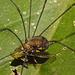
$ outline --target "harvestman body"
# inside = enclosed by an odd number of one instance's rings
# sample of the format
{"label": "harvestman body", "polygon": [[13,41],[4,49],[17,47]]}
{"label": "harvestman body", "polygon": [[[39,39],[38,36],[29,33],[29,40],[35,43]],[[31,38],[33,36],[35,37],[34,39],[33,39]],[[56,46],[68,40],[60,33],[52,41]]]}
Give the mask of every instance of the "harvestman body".
{"label": "harvestman body", "polygon": [[[6,56],[0,59],[1,60],[9,56],[11,56],[16,59],[20,59],[18,58],[22,59],[20,58],[24,57],[24,62],[22,67],[21,74],[22,75],[23,68],[25,63],[27,59],[27,56],[33,56],[40,57],[41,58],[38,54],[37,56],[37,51],[40,52],[42,51],[43,52],[50,46],[49,43],[50,42],[52,42],[60,44],[75,52],[75,50],[63,44],[58,41],[54,40],[48,41],[45,37],[41,36],[51,25],[55,22],[64,14],[75,5],[75,3],[74,3],[66,10],[58,17],[46,28],[43,30],[39,36],[35,36],[35,33],[36,31],[40,20],[45,7],[47,0],[45,0],[42,11],[41,12],[41,13],[36,26],[36,29],[35,29],[32,37],[30,37],[30,30],[31,16],[31,8],[32,0],[30,0],[30,7],[29,22],[29,27],[28,34],[28,38],[27,38],[25,25],[24,22],[22,15],[18,7],[13,1],[14,0],[10,0],[15,6],[17,9],[21,17],[24,29],[25,35],[25,41],[23,44],[22,42],[18,36],[11,30],[8,28],[1,29],[0,32],[3,31],[7,30],[14,34],[20,42],[21,44],[19,47],[14,50],[15,51]],[[50,58],[46,56],[43,57],[42,55],[42,59],[43,58]]]}
{"label": "harvestman body", "polygon": [[[24,44],[23,43],[25,50],[26,48],[25,52],[24,50],[21,44],[18,48],[16,48],[14,53],[13,51],[10,55],[14,58],[17,59],[22,57],[26,54],[24,53],[27,53],[27,55],[34,56],[29,54],[35,53],[35,54],[38,58],[39,56],[36,55],[36,49],[39,53],[40,52],[45,50],[49,47],[49,43],[47,39],[42,36],[36,36],[32,38],[28,38]],[[18,52],[19,51],[21,52]]]}

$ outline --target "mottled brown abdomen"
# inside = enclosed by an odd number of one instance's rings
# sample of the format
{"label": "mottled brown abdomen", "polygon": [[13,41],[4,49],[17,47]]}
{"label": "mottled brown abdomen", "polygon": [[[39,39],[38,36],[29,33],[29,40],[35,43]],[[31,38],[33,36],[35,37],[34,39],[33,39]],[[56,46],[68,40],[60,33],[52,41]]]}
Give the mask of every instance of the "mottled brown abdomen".
{"label": "mottled brown abdomen", "polygon": [[29,49],[33,50],[37,50],[41,51],[45,50],[49,47],[49,43],[47,39],[45,37],[41,36],[34,36],[36,37],[29,38],[27,39],[27,43],[26,44],[29,48]]}

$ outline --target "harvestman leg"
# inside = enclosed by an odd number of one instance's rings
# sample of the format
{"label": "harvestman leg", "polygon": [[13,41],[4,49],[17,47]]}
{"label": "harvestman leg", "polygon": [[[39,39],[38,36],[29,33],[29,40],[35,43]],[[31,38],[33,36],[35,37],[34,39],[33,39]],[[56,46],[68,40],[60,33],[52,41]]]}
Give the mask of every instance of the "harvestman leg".
{"label": "harvestman leg", "polygon": [[[0,32],[7,30],[9,31],[16,36],[16,37],[20,42],[22,46],[24,49],[25,50],[24,46],[22,42],[18,36],[10,29],[8,28],[3,28],[5,29],[1,29]],[[1,60],[11,55],[11,54],[8,55],[0,59]],[[16,53],[15,51],[14,55]]]}
{"label": "harvestman leg", "polygon": [[24,20],[22,16],[21,12],[19,8],[13,1],[14,0],[10,0],[15,6],[22,20],[24,31],[25,35],[25,39],[27,39],[26,30],[25,23],[24,25]]}
{"label": "harvestman leg", "polygon": [[[49,42],[52,42],[60,44],[66,47],[72,51],[74,51],[75,53],[75,50],[62,43],[58,41],[54,40],[53,40],[46,42],[42,45],[39,47],[38,48],[42,47],[43,45]],[[36,54],[34,55],[38,57]]]}
{"label": "harvestman leg", "polygon": [[22,75],[24,66],[27,68],[28,68],[28,64],[27,67],[25,65],[27,57],[27,55],[25,55],[24,59],[25,59],[23,63],[21,71],[21,75]]}
{"label": "harvestman leg", "polygon": [[50,24],[41,32],[39,36],[40,36],[51,26],[62,16],[74,6],[75,6],[75,3],[74,3],[68,8],[60,15]]}
{"label": "harvestman leg", "polygon": [[10,29],[8,28],[3,28],[5,29],[1,29],[0,32],[7,30],[14,34],[16,37],[20,42],[24,49],[25,49],[23,44],[19,37]]}
{"label": "harvestman leg", "polygon": [[75,52],[75,50],[71,48],[60,42],[55,40],[52,40],[48,42],[52,42],[57,43],[62,45]]}
{"label": "harvestman leg", "polygon": [[39,23],[43,13],[47,0],[45,0],[43,6],[43,7],[38,20],[36,26],[36,28],[35,29],[32,37],[34,37],[37,29]]}
{"label": "harvestman leg", "polygon": [[32,0],[30,0],[30,8],[29,19],[29,25],[28,34],[28,38],[30,38],[30,30],[31,18],[31,12]]}

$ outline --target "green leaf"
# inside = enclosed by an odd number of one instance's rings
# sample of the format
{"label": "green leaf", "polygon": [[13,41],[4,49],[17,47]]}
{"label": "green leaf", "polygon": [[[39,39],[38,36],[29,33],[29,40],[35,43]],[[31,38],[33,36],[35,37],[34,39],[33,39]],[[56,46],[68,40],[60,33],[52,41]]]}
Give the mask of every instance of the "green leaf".
{"label": "green leaf", "polygon": [[[49,48],[47,50],[48,53],[52,54],[56,54],[56,61],[55,58],[49,58],[47,61],[40,65],[41,64],[37,64],[35,68],[32,64],[28,64],[28,69],[24,68],[23,73],[23,75],[74,75],[75,73],[75,53],[72,51],[68,49],[65,49],[64,51],[64,47],[62,45],[56,44],[51,44]],[[46,37],[49,40],[55,40],[59,41],[68,46],[74,49],[75,49],[75,28],[74,24],[75,18],[75,7],[73,7],[65,14],[49,28],[42,36]],[[23,30],[22,22],[20,16],[17,11],[15,7],[11,2],[10,0],[1,0],[0,3],[0,29],[5,28],[9,28],[17,34],[21,40],[24,40],[24,34],[25,34]],[[75,0],[70,0],[72,1],[66,0],[48,0],[43,14],[41,19],[37,30],[36,35],[37,36],[55,19],[73,3],[75,2]],[[5,56],[10,54],[10,52],[13,52],[20,44],[20,43],[16,37],[8,31],[3,31],[5,32],[0,32],[0,58],[4,57]],[[32,10],[31,31],[31,35],[32,37],[37,21],[39,16],[44,2],[44,0],[33,0],[32,3]],[[17,68],[18,72],[20,73],[22,65],[21,67],[20,65],[15,67],[10,65],[10,64],[14,59],[12,57],[8,57],[0,61],[0,75],[10,75],[12,73],[11,69]],[[14,1],[18,6],[21,11],[21,12],[23,16],[26,27],[27,33],[28,34],[28,24],[29,18],[29,0],[14,0]],[[51,62],[52,61],[54,62]]]}

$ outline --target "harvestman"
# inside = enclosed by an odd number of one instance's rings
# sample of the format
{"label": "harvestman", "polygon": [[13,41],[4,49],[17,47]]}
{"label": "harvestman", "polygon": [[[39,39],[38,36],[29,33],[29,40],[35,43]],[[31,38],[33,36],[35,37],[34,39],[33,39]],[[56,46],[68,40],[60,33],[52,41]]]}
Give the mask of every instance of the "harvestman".
{"label": "harvestman", "polygon": [[24,61],[21,72],[21,75],[22,75],[23,68],[25,63],[25,62],[29,61],[27,60],[27,56],[33,56],[34,58],[34,56],[42,58],[48,58],[46,57],[50,55],[40,57],[37,53],[38,50],[40,52],[38,53],[43,52],[50,46],[49,43],[50,42],[52,42],[60,44],[75,52],[75,50],[69,47],[58,41],[54,40],[49,41],[44,37],[42,35],[52,24],[53,26],[53,23],[57,21],[60,17],[73,7],[75,4],[74,2],[67,10],[66,10],[58,17],[49,25],[48,24],[48,28],[47,26],[38,36],[35,36],[36,31],[39,23],[44,10],[47,0],[45,0],[42,10],[37,23],[36,26],[36,27],[32,36],[31,38],[30,35],[30,31],[31,17],[31,12],[32,0],[30,0],[30,7],[29,22],[28,36],[27,38],[25,23],[24,25],[24,20],[20,11],[18,7],[13,1],[14,0],[10,0],[15,6],[22,20],[24,30],[25,36],[25,43],[22,43],[22,41],[20,39],[11,29],[7,28],[0,29],[0,32],[7,30],[11,32],[11,33],[15,35],[16,38],[20,41],[21,45],[17,48],[16,47],[15,51],[6,56],[2,58],[0,58],[0,60],[1,60],[9,56],[11,56],[15,59],[23,59]]}

